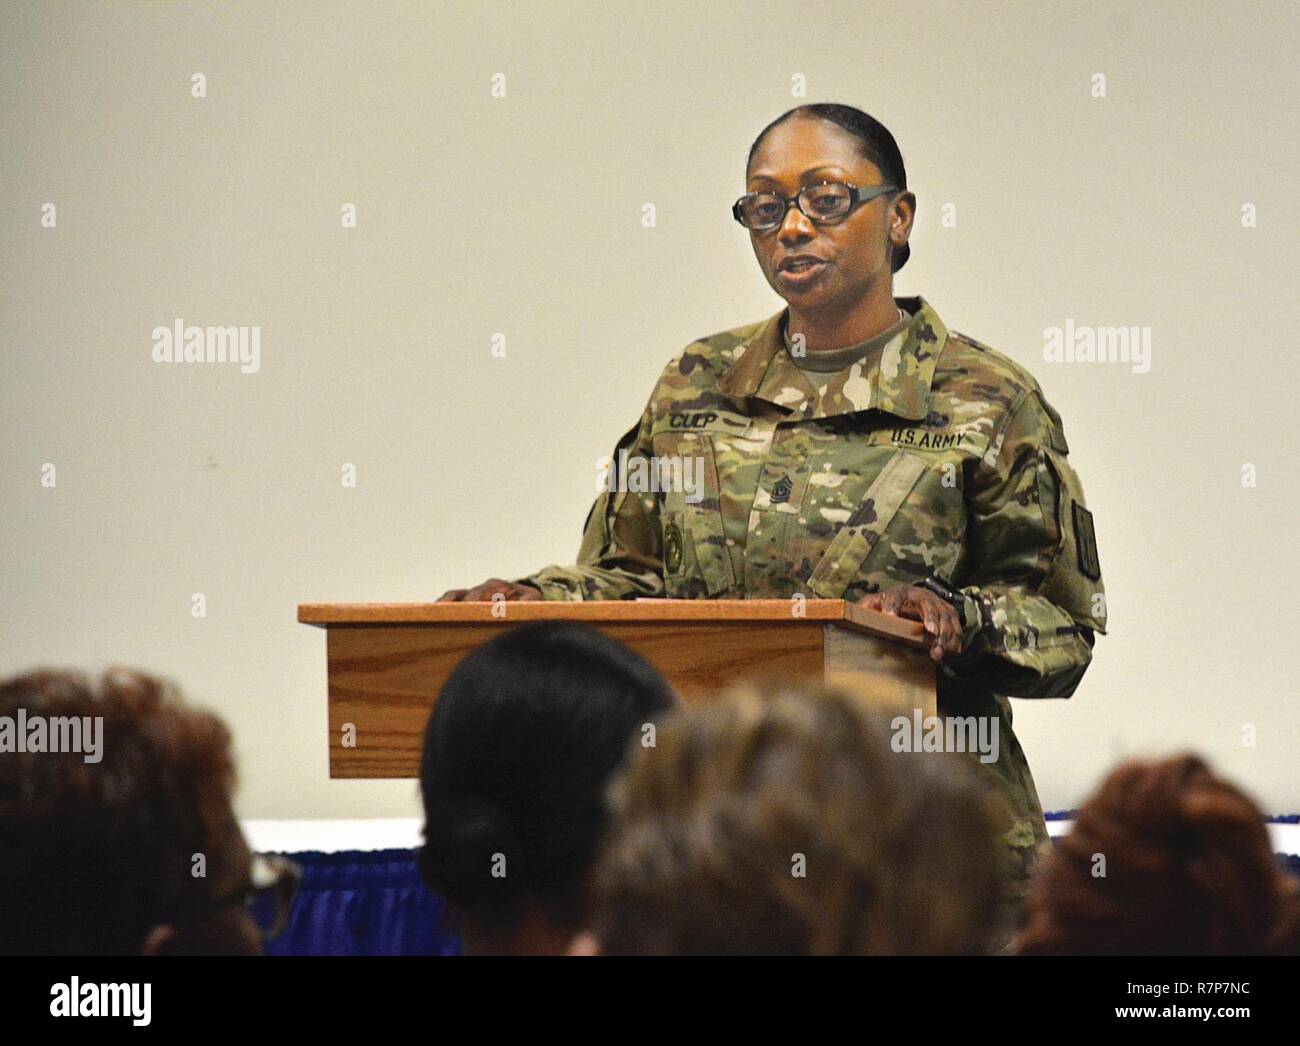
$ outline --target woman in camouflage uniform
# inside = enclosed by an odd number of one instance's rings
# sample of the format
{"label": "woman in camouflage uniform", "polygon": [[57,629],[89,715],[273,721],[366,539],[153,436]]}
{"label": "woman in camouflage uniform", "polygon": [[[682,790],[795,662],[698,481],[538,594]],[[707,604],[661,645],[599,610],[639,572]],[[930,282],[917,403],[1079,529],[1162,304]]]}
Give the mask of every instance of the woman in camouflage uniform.
{"label": "woman in camouflage uniform", "polygon": [[922,297],[894,299],[892,274],[906,262],[915,210],[900,151],[888,130],[864,112],[840,105],[807,105],[787,112],[762,132],[749,153],[746,192],[732,213],[748,230],[763,275],[788,306],[774,317],[694,341],[667,365],[641,417],[617,445],[614,463],[674,462],[696,481],[664,491],[617,483],[592,506],[576,566],[550,566],[515,582],[496,579],[442,599],[626,599],[640,596],[694,598],[838,597],[923,622],[937,667],[940,714],[995,717],[1000,740],[997,761],[977,764],[1008,800],[1015,819],[1007,838],[1022,883],[1048,839],[1033,779],[1014,732],[1008,697],[1068,697],[1090,662],[1095,632],[1105,630],[1106,612],[1093,528],[1058,415],[1028,372],[1010,358],[947,327]]}

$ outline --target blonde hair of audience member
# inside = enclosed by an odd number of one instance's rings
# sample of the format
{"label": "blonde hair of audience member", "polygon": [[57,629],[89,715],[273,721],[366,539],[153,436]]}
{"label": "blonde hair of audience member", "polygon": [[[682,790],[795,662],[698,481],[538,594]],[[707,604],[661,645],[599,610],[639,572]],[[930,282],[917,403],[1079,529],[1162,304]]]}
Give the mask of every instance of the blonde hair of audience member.
{"label": "blonde hair of audience member", "polygon": [[1007,824],[1006,809],[957,755],[892,752],[887,719],[847,694],[821,688],[784,687],[736,690],[716,703],[691,708],[659,726],[655,746],[637,749],[610,789],[612,824],[595,876],[595,913],[591,932],[574,941],[571,954],[943,954],[988,952],[998,937],[1007,858],[999,839]]}

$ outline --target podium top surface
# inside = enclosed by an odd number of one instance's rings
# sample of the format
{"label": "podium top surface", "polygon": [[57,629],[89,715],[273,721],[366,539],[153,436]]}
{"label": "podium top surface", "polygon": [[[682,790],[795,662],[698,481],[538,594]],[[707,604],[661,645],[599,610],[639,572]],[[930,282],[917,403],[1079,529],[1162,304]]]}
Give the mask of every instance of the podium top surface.
{"label": "podium top surface", "polygon": [[921,623],[874,611],[840,600],[811,599],[799,601],[784,599],[727,600],[642,599],[626,601],[509,601],[504,615],[493,610],[498,605],[490,602],[404,603],[305,603],[298,606],[298,622],[322,627],[368,625],[423,625],[564,620],[592,622],[717,622],[721,621],[808,622],[831,624],[920,647],[926,646]]}

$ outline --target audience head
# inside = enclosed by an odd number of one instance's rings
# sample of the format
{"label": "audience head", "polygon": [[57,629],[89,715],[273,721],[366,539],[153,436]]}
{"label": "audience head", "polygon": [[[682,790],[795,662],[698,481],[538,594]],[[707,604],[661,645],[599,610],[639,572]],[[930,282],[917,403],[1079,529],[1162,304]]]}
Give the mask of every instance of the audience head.
{"label": "audience head", "polygon": [[593,629],[568,622],[515,625],[471,653],[458,665],[440,692],[426,728],[420,781],[427,824],[419,863],[427,884],[450,902],[459,915],[466,952],[562,952],[585,918],[589,869],[605,822],[603,794],[607,781],[646,726],[674,705],[674,695],[662,677],[636,653]]}
{"label": "audience head", "polygon": [[1217,775],[1197,756],[1189,754],[1158,762],[1130,762],[1113,771],[1079,813],[1073,829],[1041,867],[1030,894],[1028,918],[1017,947],[1021,954],[1107,954],[1224,955],[1295,953],[1300,941],[1300,905],[1296,880],[1286,875],[1272,849],[1260,809],[1241,790]]}
{"label": "audience head", "polygon": [[942,954],[987,952],[997,933],[1007,865],[1000,839],[1007,827],[1005,809],[957,755],[892,752],[887,718],[865,709],[858,699],[837,691],[784,689],[740,690],[713,704],[696,707],[659,726],[655,747],[637,750],[611,789],[612,824],[595,882],[597,899],[591,930],[573,948],[610,954]]}
{"label": "audience head", "polygon": [[78,673],[45,669],[0,682],[0,731],[10,731],[9,743],[0,745],[0,953],[86,955],[147,953],[256,954],[262,951],[259,934],[244,905],[253,860],[231,808],[234,773],[228,729],[215,716],[188,708],[162,680],[120,669],[107,672],[94,684]]}

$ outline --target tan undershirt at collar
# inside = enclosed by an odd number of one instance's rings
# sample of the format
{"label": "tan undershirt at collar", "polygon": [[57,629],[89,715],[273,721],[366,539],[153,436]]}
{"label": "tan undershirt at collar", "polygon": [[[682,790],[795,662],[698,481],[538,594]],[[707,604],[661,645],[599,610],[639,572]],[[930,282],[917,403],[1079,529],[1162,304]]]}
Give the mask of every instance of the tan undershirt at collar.
{"label": "tan undershirt at collar", "polygon": [[[838,372],[859,361],[879,354],[886,344],[912,321],[912,315],[903,310],[904,318],[889,328],[862,342],[834,350],[805,351],[803,356],[789,355],[793,362],[802,370],[809,373],[809,379],[818,386],[825,383],[817,376]],[[783,323],[783,335],[788,355],[791,348],[790,336]]]}

